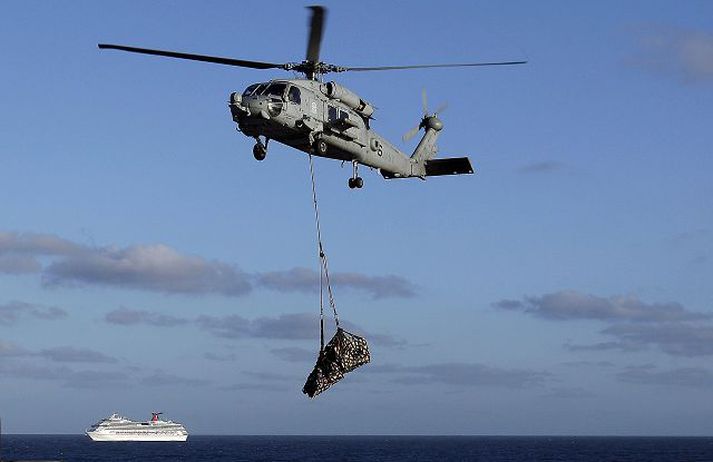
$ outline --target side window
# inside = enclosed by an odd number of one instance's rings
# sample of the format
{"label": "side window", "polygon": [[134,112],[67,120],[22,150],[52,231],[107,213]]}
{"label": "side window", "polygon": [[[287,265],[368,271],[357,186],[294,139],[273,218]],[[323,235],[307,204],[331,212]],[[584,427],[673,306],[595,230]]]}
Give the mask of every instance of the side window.
{"label": "side window", "polygon": [[334,107],[330,105],[328,108],[328,121],[333,122],[349,119],[349,113],[343,109]]}
{"label": "side window", "polygon": [[301,93],[298,87],[292,86],[289,90],[288,96],[288,100],[293,103],[297,104],[301,104]]}
{"label": "side window", "polygon": [[334,107],[330,105],[328,107],[328,121],[333,122],[338,120],[338,117],[337,112],[338,114],[337,108]]}

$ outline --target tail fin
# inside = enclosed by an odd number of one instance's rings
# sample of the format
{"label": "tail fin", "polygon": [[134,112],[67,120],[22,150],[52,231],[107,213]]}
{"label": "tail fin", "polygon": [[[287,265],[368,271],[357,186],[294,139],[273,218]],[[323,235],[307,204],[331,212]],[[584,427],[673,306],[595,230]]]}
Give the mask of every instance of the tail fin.
{"label": "tail fin", "polygon": [[426,176],[439,176],[448,175],[473,174],[474,171],[468,157],[462,157],[458,158],[451,158],[427,160],[425,163]]}
{"label": "tail fin", "polygon": [[425,128],[425,132],[423,136],[411,157],[414,160],[419,163],[427,161],[435,157],[438,151],[436,143],[439,133],[443,127],[443,123],[434,115],[432,116],[425,116],[420,123],[419,128]]}
{"label": "tail fin", "polygon": [[438,151],[436,144],[439,130],[434,129],[426,125],[426,131],[413,153],[411,157],[415,162],[420,163],[427,161],[435,157]]}

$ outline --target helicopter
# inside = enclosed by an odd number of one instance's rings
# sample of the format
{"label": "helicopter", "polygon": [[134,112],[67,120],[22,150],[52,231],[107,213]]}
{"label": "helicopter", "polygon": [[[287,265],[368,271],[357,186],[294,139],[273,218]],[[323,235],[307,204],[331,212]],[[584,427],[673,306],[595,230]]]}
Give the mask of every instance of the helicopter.
{"label": "helicopter", "polygon": [[437,117],[442,108],[432,113],[428,111],[425,90],[423,94],[423,116],[418,125],[403,137],[404,142],[413,137],[423,128],[424,134],[411,155],[404,153],[371,128],[375,107],[357,94],[334,81],[324,82],[324,75],[330,73],[457,67],[476,67],[526,64],[526,61],[489,62],[362,67],[345,67],[320,61],[320,51],[327,10],[322,6],[310,6],[311,13],[306,58],[300,62],[277,63],[237,59],[102,43],[97,45],[101,49],[108,49],[256,69],[279,69],[305,74],[303,79],[278,79],[251,84],[243,92],[231,92],[228,105],[237,130],[254,139],[253,155],[258,162],[264,160],[267,154],[269,141],[273,140],[309,154],[352,163],[352,175],[348,182],[349,188],[362,188],[364,182],[358,171],[359,164],[374,168],[386,179],[401,178],[419,178],[424,180],[430,176],[473,174],[474,170],[468,157],[435,159],[438,149],[436,142],[444,123]]}

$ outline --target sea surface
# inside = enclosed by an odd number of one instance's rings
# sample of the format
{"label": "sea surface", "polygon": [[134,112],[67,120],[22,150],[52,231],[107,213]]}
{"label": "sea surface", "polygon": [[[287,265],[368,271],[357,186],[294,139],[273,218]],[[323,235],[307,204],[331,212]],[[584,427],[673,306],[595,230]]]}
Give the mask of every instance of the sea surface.
{"label": "sea surface", "polygon": [[105,461],[157,462],[172,461],[210,462],[265,461],[435,461],[443,462],[456,461],[518,462],[523,461],[571,461],[594,462],[616,461],[667,462],[677,461],[688,462],[700,461],[713,462],[713,437],[507,437],[465,436],[443,437],[403,436],[190,436],[186,443],[162,443],[92,442],[84,435],[3,435],[1,460],[26,459],[51,459],[72,462]]}

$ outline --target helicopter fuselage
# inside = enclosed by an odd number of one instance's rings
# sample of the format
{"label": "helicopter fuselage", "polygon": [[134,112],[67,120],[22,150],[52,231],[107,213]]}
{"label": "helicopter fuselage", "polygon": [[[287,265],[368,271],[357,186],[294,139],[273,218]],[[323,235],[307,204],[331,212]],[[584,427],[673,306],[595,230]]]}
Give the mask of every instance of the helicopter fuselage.
{"label": "helicopter fuselage", "polygon": [[242,93],[234,92],[230,95],[229,106],[238,130],[256,140],[252,155],[259,161],[265,158],[269,140],[274,140],[304,152],[323,157],[353,162],[353,174],[348,183],[350,188],[361,188],[364,182],[358,175],[358,166],[362,164],[377,169],[386,178],[398,178],[469,174],[475,173],[467,157],[436,159],[438,151],[436,141],[444,125],[437,116],[443,109],[430,113],[427,108],[425,89],[423,95],[423,117],[418,126],[403,136],[406,141],[424,128],[424,133],[413,153],[409,157],[370,128],[374,107],[355,93],[335,82],[321,83],[323,76],[328,73],[405,70],[413,69],[494,66],[526,64],[526,61],[513,61],[370,66],[342,66],[320,61],[320,54],[326,11],[323,6],[309,6],[311,14],[305,60],[298,62],[272,62],[240,59],[113,44],[99,43],[97,47],[142,54],[261,70],[278,69],[305,74],[306,79],[281,79],[250,85]]}
{"label": "helicopter fuselage", "polygon": [[338,160],[354,162],[378,169],[386,178],[401,177],[425,177],[424,163],[410,157],[395,147],[390,142],[370,128],[371,116],[375,110],[371,105],[349,90],[333,82],[326,83],[305,79],[280,80],[252,84],[241,93],[235,92],[230,95],[229,107],[238,130],[261,143],[259,136],[265,137],[265,141],[274,140],[304,152]]}

